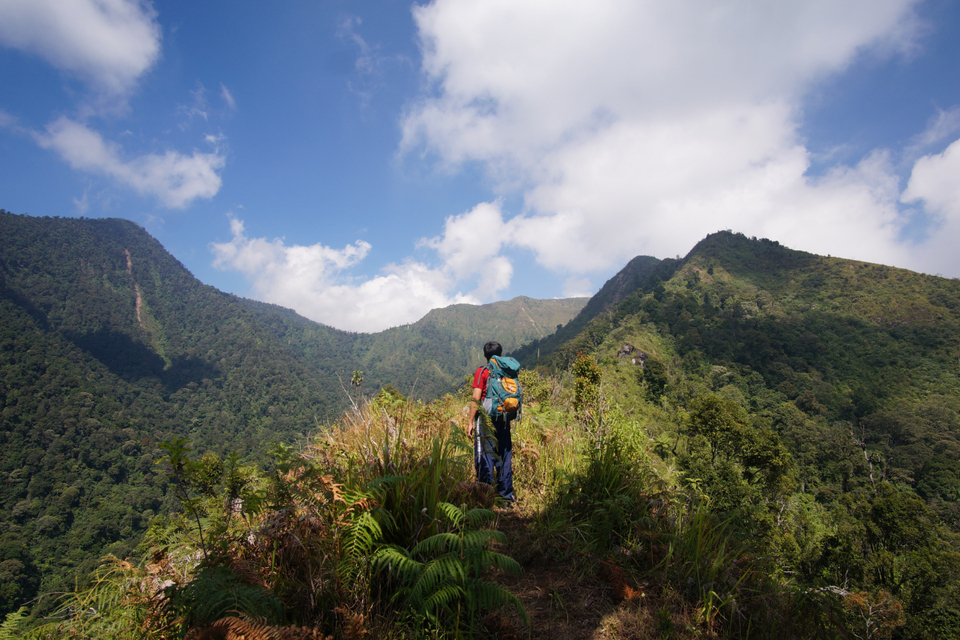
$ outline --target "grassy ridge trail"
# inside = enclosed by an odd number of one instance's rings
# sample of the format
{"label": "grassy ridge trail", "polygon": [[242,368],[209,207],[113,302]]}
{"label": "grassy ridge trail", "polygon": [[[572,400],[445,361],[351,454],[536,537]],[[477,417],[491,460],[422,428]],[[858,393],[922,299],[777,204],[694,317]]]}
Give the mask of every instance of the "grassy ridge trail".
{"label": "grassy ridge trail", "polygon": [[541,638],[555,640],[575,640],[606,637],[600,631],[602,620],[616,610],[611,587],[571,559],[552,557],[549,549],[542,548],[535,532],[535,522],[532,516],[524,515],[522,506],[516,509],[498,511],[496,527],[507,535],[507,542],[500,551],[518,560],[523,568],[521,576],[502,576],[501,582],[520,598],[531,622],[528,636],[519,617],[506,610],[493,614],[485,622],[485,626],[501,638]]}
{"label": "grassy ridge trail", "polygon": [[618,564],[575,549],[560,539],[553,540],[538,533],[537,516],[526,511],[521,503],[515,509],[497,509],[496,528],[507,536],[507,542],[496,550],[519,561],[524,570],[520,576],[501,575],[497,580],[520,598],[530,621],[530,628],[526,630],[519,616],[506,609],[491,613],[484,620],[484,628],[494,637],[506,639],[523,638],[554,640],[576,640],[674,638],[702,637],[695,632],[691,609],[657,596],[653,584],[639,584]]}

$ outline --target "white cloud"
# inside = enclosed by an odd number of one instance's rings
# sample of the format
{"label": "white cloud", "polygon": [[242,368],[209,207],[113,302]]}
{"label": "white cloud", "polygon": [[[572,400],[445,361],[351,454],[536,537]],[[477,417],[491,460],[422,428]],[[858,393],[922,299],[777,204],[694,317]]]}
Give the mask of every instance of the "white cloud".
{"label": "white cloud", "polygon": [[924,199],[927,206],[947,218],[960,218],[960,140],[956,140],[941,153],[922,157],[915,164],[907,187],[903,194],[903,201],[908,202]]}
{"label": "white cloud", "polygon": [[728,227],[811,251],[920,267],[923,259],[898,239],[906,218],[899,210],[898,176],[886,152],[876,151],[854,166],[839,166],[821,176],[808,175],[812,160],[799,135],[803,96],[822,80],[847,68],[859,55],[883,56],[910,50],[917,34],[913,0],[798,0],[770,3],[736,0],[706,3],[680,0],[666,3],[617,0],[540,2],[439,0],[413,8],[422,44],[424,73],[430,87],[403,117],[401,151],[422,150],[450,169],[478,161],[502,193],[523,193],[526,209],[503,223],[510,245],[528,248],[545,267],[581,275],[616,268],[638,254],[666,256],[685,253],[705,234]]}
{"label": "white cloud", "polygon": [[221,92],[221,96],[225,103],[227,107],[228,111],[236,111],[236,103],[234,98],[232,94],[226,86],[221,82],[220,84]]}
{"label": "white cloud", "polygon": [[916,162],[902,198],[906,203],[922,203],[927,212],[934,215],[933,231],[922,247],[929,257],[928,271],[954,275],[960,273],[960,254],[957,250],[957,240],[960,236],[960,140],[956,140],[941,153],[924,156]]}
{"label": "white cloud", "polygon": [[960,132],[960,107],[953,107],[952,109],[938,110],[935,116],[930,121],[926,129],[914,138],[905,151],[905,156],[911,161],[915,160],[925,151],[929,151],[931,146],[939,144]]}
{"label": "white cloud", "polygon": [[[189,154],[171,151],[128,157],[119,145],[105,140],[92,126],[93,116],[124,111],[140,77],[150,69],[160,57],[161,31],[154,8],[148,0],[1,0],[0,5],[0,44],[39,56],[54,67],[78,78],[90,87],[94,100],[80,99],[77,118],[60,117],[47,125],[44,132],[19,131],[29,133],[42,147],[54,150],[75,169],[108,176],[144,195],[155,196],[165,207],[182,208],[198,198],[211,198],[219,191],[224,160],[219,145],[223,137],[207,138],[214,146],[214,152],[204,153],[196,150]],[[194,104],[178,107],[186,120],[208,117],[205,90],[200,83],[192,94]],[[78,211],[85,212],[89,206],[85,195],[75,201]],[[0,126],[14,127],[14,119],[0,115]],[[232,98],[221,84],[224,97],[232,109]]]}
{"label": "white cloud", "polygon": [[338,24],[337,35],[342,40],[352,42],[359,50],[359,54],[354,63],[355,70],[362,73],[369,73],[373,71],[375,67],[374,59],[372,55],[372,49],[366,41],[357,31],[362,23],[361,17],[345,15],[341,17]]}
{"label": "white cloud", "polygon": [[0,41],[3,45],[40,56],[55,67],[79,77],[100,92],[120,98],[132,89],[141,75],[155,63],[160,53],[161,30],[156,20],[156,13],[149,2],[137,0],[4,0],[0,5]]}
{"label": "white cloud", "polygon": [[208,121],[208,104],[206,96],[206,90],[202,83],[197,82],[194,90],[190,92],[193,99],[192,104],[187,105],[183,104],[178,105],[177,111],[183,118],[179,126],[181,130],[186,130],[195,118],[199,118],[206,122]]}
{"label": "white cloud", "polygon": [[221,184],[219,172],[224,164],[224,158],[217,149],[211,153],[194,152],[189,156],[173,151],[162,154],[148,154],[126,160],[120,145],[104,140],[99,134],[84,125],[62,116],[47,126],[45,132],[34,134],[34,138],[42,147],[55,150],[75,169],[108,176],[144,195],[155,196],[165,207],[182,208],[198,198],[211,198],[219,191]]}
{"label": "white cloud", "polygon": [[308,318],[344,330],[372,332],[416,321],[431,309],[458,303],[478,303],[475,298],[459,294],[448,295],[455,283],[444,268],[435,269],[416,262],[388,266],[381,275],[356,283],[346,272],[367,257],[371,249],[370,243],[360,240],[341,249],[332,249],[321,244],[288,246],[280,239],[250,238],[246,236],[243,221],[231,219],[232,238],[229,242],[212,244],[215,268],[239,270],[251,284],[253,297],[290,308]]}
{"label": "white cloud", "polygon": [[486,300],[508,286],[513,273],[512,266],[506,258],[497,255],[511,232],[504,223],[499,203],[480,203],[473,210],[458,216],[449,216],[445,222],[443,236],[422,240],[420,245],[435,249],[445,265],[444,269],[457,281],[473,278],[477,279],[477,286],[471,295],[476,298]]}
{"label": "white cloud", "polygon": [[77,210],[78,214],[82,215],[86,214],[89,209],[88,196],[85,190],[81,198],[74,198],[73,202]]}
{"label": "white cloud", "polygon": [[178,127],[184,131],[188,130],[195,121],[201,120],[206,123],[218,117],[222,118],[236,110],[236,103],[232,94],[224,84],[220,83],[219,97],[223,102],[223,108],[219,109],[211,106],[207,88],[201,82],[197,81],[194,90],[190,91],[191,100],[190,104],[178,104],[177,112],[181,119]]}
{"label": "white cloud", "polygon": [[385,79],[390,70],[398,65],[407,65],[410,61],[401,55],[385,55],[381,53],[381,48],[378,44],[369,42],[360,35],[361,18],[354,15],[342,15],[338,22],[337,35],[340,40],[356,49],[357,53],[353,63],[353,68],[346,86],[360,98],[361,105],[366,108],[375,94],[386,87]]}
{"label": "white cloud", "polygon": [[589,279],[585,278],[572,277],[565,280],[564,292],[564,296],[569,297],[591,297],[596,292]]}

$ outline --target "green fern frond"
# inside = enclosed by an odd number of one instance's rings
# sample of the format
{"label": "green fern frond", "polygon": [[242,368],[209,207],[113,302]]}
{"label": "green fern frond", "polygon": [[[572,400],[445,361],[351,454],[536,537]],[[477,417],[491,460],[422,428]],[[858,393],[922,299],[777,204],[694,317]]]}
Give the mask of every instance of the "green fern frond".
{"label": "green fern frond", "polygon": [[467,595],[468,606],[471,611],[476,611],[482,609],[495,609],[505,605],[513,605],[523,619],[525,624],[529,626],[529,620],[521,602],[517,596],[497,583],[478,580],[470,585],[470,588],[466,591]]}
{"label": "green fern frond", "polygon": [[[495,583],[484,582],[481,577],[491,566],[502,572],[521,573],[520,565],[508,557],[491,550],[492,543],[507,541],[503,532],[481,528],[495,516],[490,509],[460,507],[433,497],[415,506],[425,505],[422,513],[433,519],[429,527],[421,529],[423,539],[411,547],[392,545],[382,547],[373,555],[374,570],[382,571],[389,570],[401,584],[396,598],[403,602],[413,619],[432,621],[441,632],[454,631],[458,634],[473,628],[479,618],[479,610],[496,608],[508,604],[515,606],[523,617],[527,619],[521,603],[512,593]],[[398,495],[385,495],[384,509],[394,509],[401,504],[408,504]],[[425,476],[408,481],[413,484],[422,483],[432,479]],[[391,481],[378,484],[378,488],[402,486]],[[452,530],[435,532],[443,525]],[[440,455],[434,442],[434,458]]]}
{"label": "green fern frond", "polygon": [[423,572],[412,586],[410,591],[412,599],[416,602],[426,601],[432,594],[442,587],[451,583],[460,584],[466,579],[466,571],[462,564],[453,556],[445,555],[428,563]]}
{"label": "green fern frond", "polygon": [[424,602],[424,611],[428,616],[432,613],[441,608],[452,613],[455,609],[450,605],[465,597],[466,594],[463,588],[458,585],[446,585],[437,590],[428,598]]}
{"label": "green fern frond", "polygon": [[283,603],[271,592],[260,587],[240,582],[236,575],[226,567],[215,566],[200,569],[191,581],[184,585],[172,588],[169,592],[168,606],[175,615],[184,617],[185,629],[211,623],[223,617],[227,612],[235,611],[256,617],[261,617],[272,622],[279,622],[283,616]]}
{"label": "green fern frond", "polygon": [[13,616],[23,615],[24,610],[11,614],[0,629],[0,638],[13,637],[40,640],[64,637],[93,638],[115,638],[119,640],[130,640],[141,636],[144,610],[134,602],[140,594],[139,588],[142,575],[135,566],[127,561],[111,556],[103,558],[102,563],[90,576],[91,586],[66,595],[52,618],[57,621],[41,625],[27,632],[24,626],[22,634],[5,635],[24,621]]}
{"label": "green fern frond", "polygon": [[470,527],[475,528],[480,526],[493,519],[495,515],[492,510],[478,507],[469,510],[464,515]]}
{"label": "green fern frond", "polygon": [[485,549],[491,541],[506,543],[506,536],[502,532],[491,530],[475,530],[464,533],[463,538],[463,547],[467,549]]}
{"label": "green fern frond", "polygon": [[369,511],[362,513],[356,520],[347,527],[343,535],[345,543],[344,547],[347,558],[354,562],[358,561],[369,554],[376,544],[382,537],[383,533],[380,525]]}
{"label": "green fern frond", "polygon": [[493,567],[502,572],[517,575],[522,573],[522,567],[517,561],[505,555],[493,552],[490,552],[486,558]]}
{"label": "green fern frond", "polygon": [[424,568],[423,563],[418,562],[408,557],[406,551],[396,546],[387,546],[381,548],[374,554],[373,561],[374,568],[378,570],[391,570],[403,583],[412,583],[419,577]]}
{"label": "green fern frond", "polygon": [[445,553],[459,548],[461,543],[459,536],[451,533],[438,533],[424,540],[416,545],[411,552],[412,556],[419,557],[425,555],[440,553]]}
{"label": "green fern frond", "polygon": [[441,511],[444,516],[446,516],[455,527],[460,527],[465,517],[464,511],[460,508],[448,502],[439,502],[437,505],[438,510]]}
{"label": "green fern frond", "polygon": [[17,611],[8,613],[5,618],[4,622],[0,626],[0,640],[16,640],[22,638],[30,621],[28,607],[20,607]]}
{"label": "green fern frond", "polygon": [[381,493],[400,484],[407,479],[405,476],[393,475],[388,474],[375,477],[368,484],[368,489],[376,494]]}
{"label": "green fern frond", "polygon": [[467,576],[467,572],[462,562],[455,556],[451,554],[446,554],[435,559],[427,563],[421,580],[431,580],[436,579],[437,583],[452,581],[461,582],[465,580]]}

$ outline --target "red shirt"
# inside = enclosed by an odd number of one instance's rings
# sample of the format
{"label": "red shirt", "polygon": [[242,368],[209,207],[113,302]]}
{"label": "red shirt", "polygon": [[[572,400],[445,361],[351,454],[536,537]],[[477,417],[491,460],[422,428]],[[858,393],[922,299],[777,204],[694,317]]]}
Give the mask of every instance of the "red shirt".
{"label": "red shirt", "polygon": [[490,373],[486,366],[481,366],[475,371],[473,383],[473,388],[481,389],[481,402],[485,397],[488,379]]}

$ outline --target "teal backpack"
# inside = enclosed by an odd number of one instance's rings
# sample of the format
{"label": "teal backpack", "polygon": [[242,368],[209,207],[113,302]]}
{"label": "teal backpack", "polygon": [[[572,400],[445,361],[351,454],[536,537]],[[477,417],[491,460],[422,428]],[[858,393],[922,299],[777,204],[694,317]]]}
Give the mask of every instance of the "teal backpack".
{"label": "teal backpack", "polygon": [[518,361],[511,357],[493,356],[486,366],[490,373],[487,384],[486,394],[483,403],[483,408],[492,419],[502,419],[511,420],[519,418],[522,408],[522,389],[518,380],[520,365]]}

